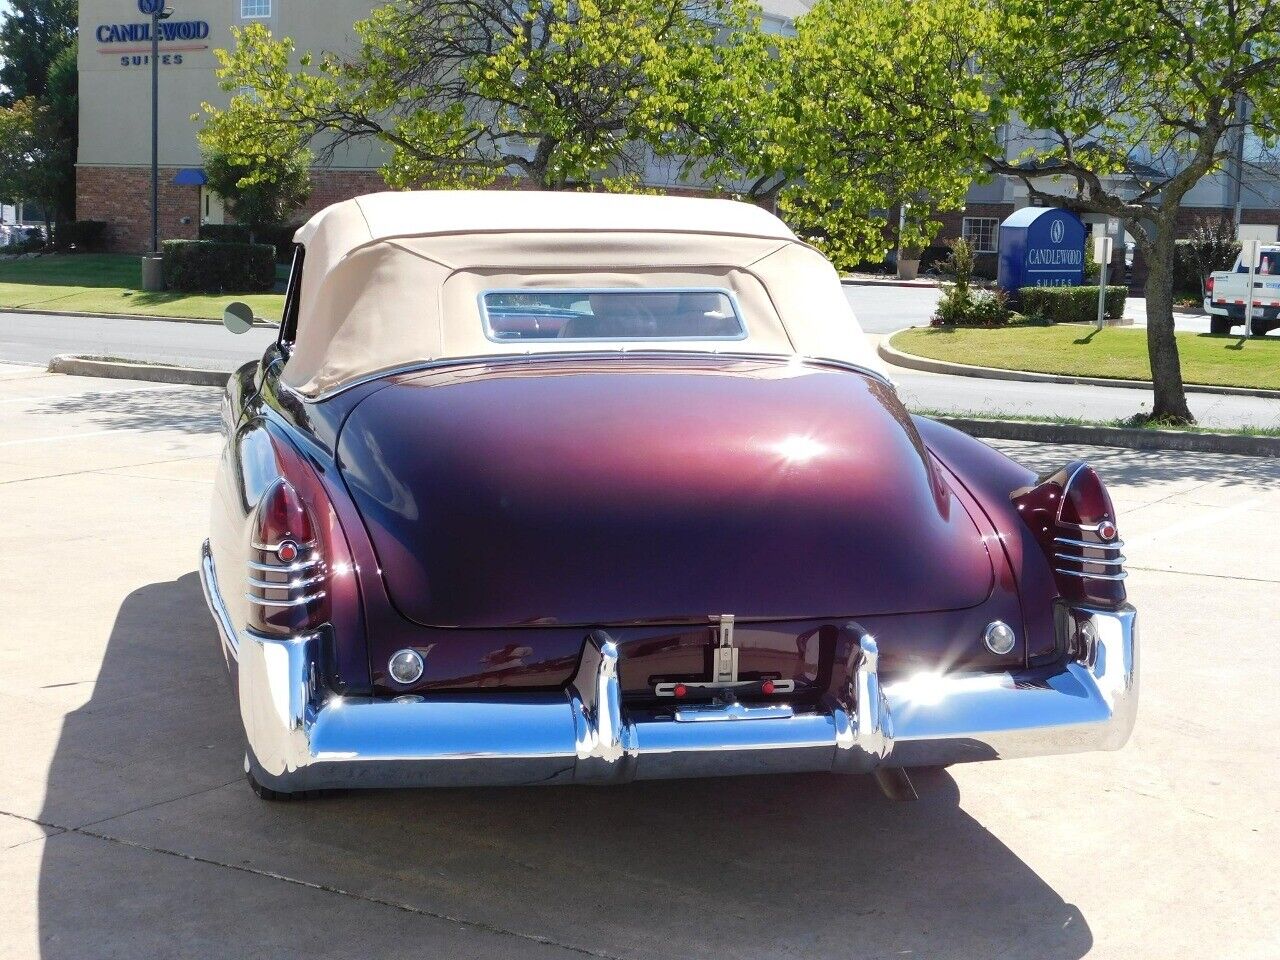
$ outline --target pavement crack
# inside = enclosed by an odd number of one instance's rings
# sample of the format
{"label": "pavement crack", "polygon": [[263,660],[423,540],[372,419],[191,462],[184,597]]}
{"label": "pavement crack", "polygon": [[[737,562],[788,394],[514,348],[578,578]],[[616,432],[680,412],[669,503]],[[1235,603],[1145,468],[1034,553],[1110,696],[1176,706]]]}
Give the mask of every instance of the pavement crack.
{"label": "pavement crack", "polygon": [[1248,577],[1236,574],[1227,575],[1195,571],[1187,571],[1168,568],[1164,568],[1126,564],[1125,570],[1136,570],[1197,577],[1203,577],[1228,580],[1280,585],[1280,580],[1254,577]]}
{"label": "pavement crack", "polygon": [[114,836],[86,826],[72,827],[0,810],[1,815],[57,830],[57,835],[76,834],[142,851],[246,874],[406,913],[428,919],[446,922],[471,930],[559,949],[578,955],[606,960],[624,960],[622,955],[561,942],[551,937],[506,928],[495,924],[428,909],[383,897],[353,891],[334,885],[305,880],[280,873],[243,864],[236,864]]}

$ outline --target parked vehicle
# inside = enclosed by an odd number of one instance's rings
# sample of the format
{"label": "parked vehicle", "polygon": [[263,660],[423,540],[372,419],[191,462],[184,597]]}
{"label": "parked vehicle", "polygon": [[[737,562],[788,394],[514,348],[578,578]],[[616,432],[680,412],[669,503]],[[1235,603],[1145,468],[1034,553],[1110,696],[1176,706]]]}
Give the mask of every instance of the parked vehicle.
{"label": "parked vehicle", "polygon": [[[326,208],[300,230],[278,342],[231,377],[221,410],[226,436],[200,572],[238,698],[248,744],[246,771],[260,797],[287,800],[321,788],[581,782],[795,771],[874,772],[892,795],[910,795],[905,768],[1123,746],[1133,725],[1138,693],[1137,640],[1113,506],[1097,474],[1080,461],[1040,478],[975,439],[905,410],[855,321],[833,266],[773,216],[752,205],[705,199],[522,192],[426,192],[371,195]],[[229,310],[229,326],[244,330],[247,306]]]}
{"label": "parked vehicle", "polygon": [[1260,336],[1280,327],[1280,244],[1260,247],[1259,263],[1255,264],[1254,290],[1251,298],[1248,289],[1249,266],[1245,252],[1241,252],[1231,270],[1212,273],[1205,282],[1204,308],[1210,316],[1211,333],[1228,335],[1234,326],[1244,326],[1247,300],[1251,301],[1250,333]]}

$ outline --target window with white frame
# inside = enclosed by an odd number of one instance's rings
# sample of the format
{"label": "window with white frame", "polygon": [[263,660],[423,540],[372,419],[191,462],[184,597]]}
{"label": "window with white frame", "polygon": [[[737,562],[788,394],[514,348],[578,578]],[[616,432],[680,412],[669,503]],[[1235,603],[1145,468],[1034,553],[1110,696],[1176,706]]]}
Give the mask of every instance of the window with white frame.
{"label": "window with white frame", "polygon": [[973,217],[964,217],[962,225],[962,236],[969,244],[974,253],[993,253],[997,251],[996,243],[998,235],[999,222],[998,218]]}
{"label": "window with white frame", "polygon": [[240,0],[240,14],[242,19],[267,18],[271,17],[271,0]]}

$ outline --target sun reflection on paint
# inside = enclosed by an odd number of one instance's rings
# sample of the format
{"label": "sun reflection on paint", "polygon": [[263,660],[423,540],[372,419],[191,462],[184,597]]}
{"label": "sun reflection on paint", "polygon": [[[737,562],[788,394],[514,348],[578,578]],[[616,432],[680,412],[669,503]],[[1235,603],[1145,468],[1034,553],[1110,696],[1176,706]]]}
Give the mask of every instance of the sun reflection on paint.
{"label": "sun reflection on paint", "polygon": [[789,463],[806,463],[824,454],[827,450],[827,446],[810,437],[801,435],[792,435],[773,445],[772,449],[784,460]]}

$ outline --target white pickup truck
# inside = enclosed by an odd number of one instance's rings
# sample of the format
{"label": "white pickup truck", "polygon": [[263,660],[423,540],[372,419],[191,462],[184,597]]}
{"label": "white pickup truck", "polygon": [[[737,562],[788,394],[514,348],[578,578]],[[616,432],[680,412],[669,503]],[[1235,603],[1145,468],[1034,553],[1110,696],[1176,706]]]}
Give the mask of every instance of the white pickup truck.
{"label": "white pickup truck", "polygon": [[1211,333],[1228,334],[1233,327],[1245,323],[1246,301],[1251,300],[1252,314],[1250,333],[1260,336],[1274,329],[1280,329],[1280,245],[1265,245],[1260,248],[1259,261],[1256,265],[1252,297],[1248,296],[1249,268],[1244,252],[1239,256],[1231,270],[1212,273],[1205,281],[1204,309],[1210,316]]}

